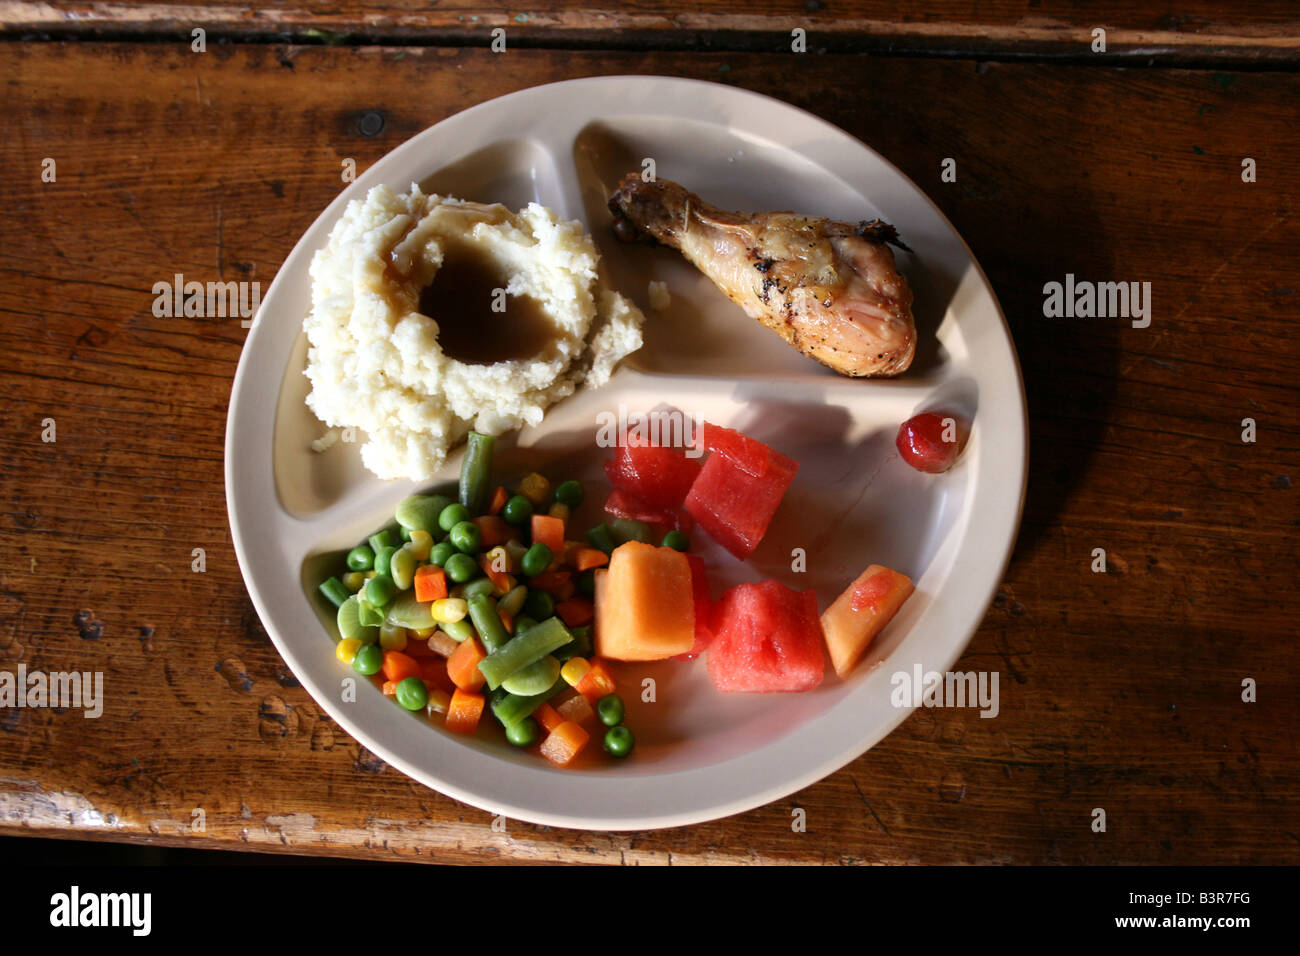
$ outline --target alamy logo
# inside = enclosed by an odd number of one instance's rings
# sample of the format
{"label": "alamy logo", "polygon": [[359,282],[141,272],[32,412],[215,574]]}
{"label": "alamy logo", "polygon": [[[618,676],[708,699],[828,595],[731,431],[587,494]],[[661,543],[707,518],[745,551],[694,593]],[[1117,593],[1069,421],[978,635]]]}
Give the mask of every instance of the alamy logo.
{"label": "alamy logo", "polygon": [[891,703],[896,707],[980,707],[980,718],[995,718],[1000,710],[998,672],[948,672],[944,674],[932,671],[923,672],[920,663],[914,665],[912,672],[898,671],[891,675]]}
{"label": "alamy logo", "polygon": [[1151,321],[1151,282],[1106,282],[1076,281],[1072,273],[1066,275],[1065,282],[1048,282],[1043,287],[1044,300],[1043,315],[1050,318],[1132,318],[1132,328],[1147,328]]}
{"label": "alamy logo", "polygon": [[56,927],[131,927],[134,936],[148,936],[151,930],[151,893],[82,893],[77,885],[73,885],[68,893],[57,893],[51,896],[50,925]]}
{"label": "alamy logo", "polygon": [[625,447],[629,444],[682,448],[687,458],[700,458],[705,450],[697,439],[702,433],[703,415],[683,412],[675,409],[669,410],[658,409],[647,412],[630,412],[625,404],[619,404],[616,411],[600,411],[596,417],[597,430],[596,445],[602,448]]}
{"label": "alamy logo", "polygon": [[99,718],[102,713],[103,672],[54,672],[28,671],[25,663],[18,663],[17,672],[0,671],[0,708],[38,708],[47,707],[84,709],[83,718]]}
{"label": "alamy logo", "polygon": [[155,297],[151,313],[156,317],[217,318],[236,317],[251,321],[260,305],[260,282],[212,282],[186,281],[183,274],[174,274],[172,283],[157,281],[151,289]]}

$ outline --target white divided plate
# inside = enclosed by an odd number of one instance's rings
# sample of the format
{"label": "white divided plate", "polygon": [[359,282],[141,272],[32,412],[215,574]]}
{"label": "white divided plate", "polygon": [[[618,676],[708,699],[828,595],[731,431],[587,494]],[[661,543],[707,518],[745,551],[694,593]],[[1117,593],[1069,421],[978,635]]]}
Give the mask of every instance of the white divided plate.
{"label": "white divided plate", "polygon": [[[911,711],[891,704],[891,673],[950,669],[982,620],[1015,540],[1026,477],[1026,410],[1017,360],[997,300],[963,240],[922,192],[883,158],[836,127],[789,105],[732,87],[660,76],[584,78],[521,91],[456,114],[398,147],[347,187],[298,242],[264,298],[235,375],[226,433],[226,487],[234,544],[253,603],[278,650],[311,695],[348,733],[392,766],[442,793],[490,812],[545,825],[616,830],[668,827],[719,818],[787,796],[847,764],[892,731]],[[498,475],[536,469],[556,480],[579,477],[589,490],[574,527],[596,524],[607,487],[600,465],[609,453],[595,447],[598,413],[624,406],[633,413],[666,404],[751,434],[801,463],[798,474],[757,554],[742,565],[698,533],[695,544],[710,566],[714,594],[737,582],[773,577],[795,587],[816,587],[822,610],[869,563],[885,564],[911,576],[918,589],[846,682],[829,670],[821,687],[803,694],[723,695],[713,689],[702,661],[615,666],[638,746],[628,760],[597,759],[570,771],[553,768],[536,753],[511,748],[489,716],[474,738],[460,737],[401,709],[362,679],[355,702],[341,702],[341,681],[352,672],[333,656],[333,611],[314,591],[328,561],[388,522],[399,499],[430,485],[379,481],[363,470],[355,444],[313,453],[308,443],[326,430],[306,408],[304,317],[310,306],[309,262],[348,203],[381,182],[402,191],[411,183],[470,199],[521,207],[531,200],[583,221],[596,239],[612,283],[646,310],[645,346],[626,361],[606,388],[581,393],[555,406],[540,426],[498,440]],[[895,254],[914,288],[920,344],[913,368],[898,380],[850,380],[804,358],[739,310],[674,251],[617,243],[604,202],[617,180],[652,157],[659,177],[679,181],[717,206],[747,211],[792,210],[852,221],[880,217],[894,224],[915,254]],[[972,439],[957,467],[940,477],[921,474],[904,465],[892,445],[900,422],[927,408],[948,410],[973,419]],[[673,306],[660,314],[648,308],[647,283],[666,281]],[[806,549],[807,571],[792,571],[791,550]],[[653,703],[640,698],[647,677],[656,681]],[[455,481],[459,452],[441,477]]]}

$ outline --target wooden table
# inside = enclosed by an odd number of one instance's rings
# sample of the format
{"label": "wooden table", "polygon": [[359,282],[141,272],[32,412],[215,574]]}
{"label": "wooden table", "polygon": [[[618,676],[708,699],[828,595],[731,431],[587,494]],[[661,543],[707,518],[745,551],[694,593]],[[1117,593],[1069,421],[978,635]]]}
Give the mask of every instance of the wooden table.
{"label": "wooden table", "polygon": [[[4,407],[0,486],[0,656],[6,669],[104,670],[107,704],[99,720],[47,709],[0,709],[0,833],[402,860],[548,862],[1297,863],[1297,493],[1297,195],[1300,29],[1287,3],[1222,10],[1198,0],[1168,12],[1113,0],[1081,13],[1072,5],[946,2],[903,23],[889,20],[894,4],[815,2],[636,4],[599,13],[552,0],[517,10],[396,0],[348,11],[314,0],[289,8],[210,1],[200,5],[0,2],[0,73],[6,93],[0,250]],[[556,79],[620,72],[715,79],[783,98],[845,128],[900,166],[951,218],[989,274],[1015,334],[1031,407],[1031,475],[1022,531],[1002,588],[958,668],[1001,672],[1002,715],[987,721],[971,710],[922,710],[862,758],[801,793],[741,816],[685,829],[616,836],[511,824],[497,834],[488,815],[430,791],[389,768],[343,733],[302,689],[276,653],[251,606],[231,547],[222,488],[226,402],[245,333],[237,321],[153,317],[151,286],[173,275],[269,282],[299,235],[338,191],[343,156],[364,168],[420,129],[485,99]],[[1152,324],[1043,317],[1043,284],[1066,276],[1152,283]],[[511,37],[506,61],[486,49],[495,25]],[[1089,50],[1095,26],[1108,29],[1108,53]],[[809,53],[789,52],[793,29],[806,29]],[[208,29],[206,53],[191,52],[192,27]],[[956,183],[940,179],[945,157],[957,159]],[[1095,548],[1106,549],[1108,573],[1091,571]],[[793,808],[807,810],[807,832],[791,829]],[[1091,829],[1095,807],[1107,811],[1106,833]],[[1244,679],[1257,681],[1257,702],[1242,701]],[[206,571],[192,572],[193,548],[205,549]]]}

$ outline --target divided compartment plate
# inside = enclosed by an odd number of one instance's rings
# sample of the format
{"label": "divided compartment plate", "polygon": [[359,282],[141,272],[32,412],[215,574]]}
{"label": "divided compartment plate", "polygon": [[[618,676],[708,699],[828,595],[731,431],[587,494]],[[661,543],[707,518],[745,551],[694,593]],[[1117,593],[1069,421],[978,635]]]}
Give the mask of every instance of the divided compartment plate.
{"label": "divided compartment plate", "polygon": [[[591,829],[645,829],[708,821],[784,797],[836,770],[880,740],[911,712],[890,704],[890,674],[897,670],[946,671],[957,660],[983,616],[1015,543],[1026,475],[1026,410],[1018,364],[997,301],[964,242],[920,190],[869,148],[824,121],[778,101],[727,86],[672,78],[630,76],[576,80],[520,91],[457,114],[400,145],[345,189],[298,242],[264,298],[236,372],[227,425],[226,486],[233,539],[249,593],[278,650],[314,699],[353,737],[396,769],[447,795],[493,813],[540,824]],[[691,540],[709,564],[715,598],[727,585],[769,577],[818,591],[822,610],[869,563],[885,564],[911,575],[918,589],[846,682],[829,670],[821,687],[803,694],[725,695],[714,690],[702,661],[614,665],[637,744],[633,757],[563,771],[507,744],[489,716],[474,739],[455,735],[399,708],[359,677],[356,702],[341,702],[341,681],[354,674],[332,655],[332,609],[314,590],[329,561],[386,523],[404,496],[457,478],[460,453],[430,482],[379,481],[362,468],[356,444],[313,453],[308,444],[327,430],[306,407],[304,316],[310,308],[309,263],[347,204],[381,182],[402,191],[414,181],[428,190],[519,208],[533,200],[583,222],[596,241],[609,282],[644,309],[646,342],[600,390],[584,390],[552,407],[542,425],[499,438],[496,473],[506,477],[537,469],[557,481],[576,476],[589,488],[573,528],[596,524],[608,485],[600,467],[610,450],[595,447],[598,414],[672,407],[749,433],[797,460],[801,468],[758,552],[741,564],[699,532]],[[604,200],[622,174],[642,169],[653,158],[656,175],[681,182],[717,205],[749,211],[788,209],[852,220],[880,217],[892,222],[917,254],[895,254],[914,288],[920,345],[912,370],[895,380],[849,380],[800,355],[742,312],[674,251],[616,242]],[[922,475],[903,464],[892,445],[899,423],[918,411],[939,408],[972,417],[972,438],[958,466],[943,476]],[[648,308],[649,281],[667,282],[673,303],[664,313]],[[791,572],[793,547],[807,551],[807,572]],[[655,679],[655,702],[641,701],[642,679]]]}

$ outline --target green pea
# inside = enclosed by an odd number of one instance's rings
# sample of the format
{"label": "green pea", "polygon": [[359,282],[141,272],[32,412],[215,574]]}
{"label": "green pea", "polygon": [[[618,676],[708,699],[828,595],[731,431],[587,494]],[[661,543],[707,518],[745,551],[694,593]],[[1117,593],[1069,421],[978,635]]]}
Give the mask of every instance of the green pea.
{"label": "green pea", "polygon": [[477,575],[479,571],[478,565],[470,555],[462,553],[455,553],[448,558],[443,566],[449,578],[456,583],[463,583],[469,581]]}
{"label": "green pea", "polygon": [[458,523],[450,530],[449,539],[450,543],[464,554],[476,554],[481,547],[482,540],[480,528],[471,521],[466,520]]}
{"label": "green pea", "polygon": [[424,709],[428,702],[428,695],[427,688],[422,679],[412,676],[404,679],[397,684],[395,690],[395,698],[398,704],[409,711],[418,711]]}
{"label": "green pea", "polygon": [[378,673],[382,667],[384,651],[378,643],[368,643],[359,648],[353,660],[353,667],[356,672],[367,676]]}
{"label": "green pea", "polygon": [[550,565],[554,557],[552,550],[544,543],[539,542],[532,545],[525,554],[521,562],[522,572],[529,577],[544,573]]}
{"label": "green pea", "polygon": [[620,725],[609,729],[604,737],[603,745],[605,750],[612,755],[619,758],[623,758],[629,755],[635,744],[635,737],[627,727]]}
{"label": "green pea", "polygon": [[668,547],[683,553],[689,551],[690,545],[689,537],[684,533],[679,530],[671,530],[662,539],[661,546]]}
{"label": "green pea", "polygon": [[438,525],[444,532],[449,532],[459,523],[470,520],[472,516],[466,507],[458,503],[452,503],[443,509],[438,518]]}
{"label": "green pea", "polygon": [[597,703],[595,710],[602,723],[608,727],[615,727],[623,722],[625,715],[625,707],[621,698],[616,694],[611,694],[601,698]]}
{"label": "green pea", "polygon": [[572,508],[580,506],[585,497],[585,491],[583,485],[575,480],[569,480],[561,483],[554,491],[555,500]]}
{"label": "green pea", "polygon": [[365,598],[372,605],[376,607],[382,607],[390,603],[396,593],[396,587],[391,578],[382,574],[368,580],[365,589]]}
{"label": "green pea", "polygon": [[530,716],[511,724],[507,725],[505,729],[505,734],[508,741],[516,747],[527,747],[536,743],[540,736],[540,729],[537,720]]}
{"label": "green pea", "polygon": [[531,628],[537,625],[538,621],[532,617],[525,614],[518,617],[515,621],[515,634],[518,635]]}
{"label": "green pea", "polygon": [[531,518],[533,511],[533,506],[530,500],[522,495],[515,495],[509,498],[503,508],[502,516],[507,523],[518,526],[526,524]]}
{"label": "green pea", "polygon": [[548,592],[539,590],[529,590],[524,603],[524,611],[528,616],[537,620],[543,620],[554,615],[554,600]]}
{"label": "green pea", "polygon": [[580,594],[589,597],[595,597],[595,569],[589,569],[579,573],[575,579],[576,590]]}
{"label": "green pea", "polygon": [[433,546],[430,553],[430,561],[435,565],[441,567],[445,567],[446,563],[451,556],[458,553],[455,547],[449,541],[444,541]]}
{"label": "green pea", "polygon": [[374,551],[365,543],[352,549],[348,554],[346,560],[347,567],[353,571],[366,571],[372,569],[375,556]]}
{"label": "green pea", "polygon": [[390,574],[390,561],[393,554],[396,553],[396,548],[392,546],[383,546],[375,552],[373,568],[378,576],[385,576]]}

